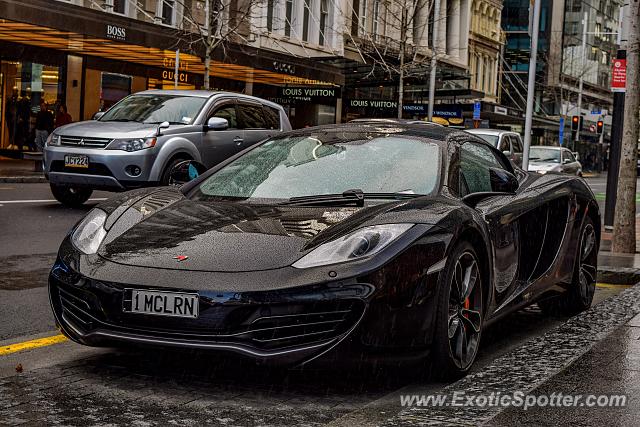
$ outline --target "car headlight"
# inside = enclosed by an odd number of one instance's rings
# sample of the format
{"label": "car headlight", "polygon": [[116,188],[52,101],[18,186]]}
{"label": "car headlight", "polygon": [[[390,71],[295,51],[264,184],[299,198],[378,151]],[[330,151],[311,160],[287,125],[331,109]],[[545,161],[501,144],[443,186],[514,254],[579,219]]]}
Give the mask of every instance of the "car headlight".
{"label": "car headlight", "polygon": [[76,228],[71,237],[72,244],[79,250],[85,254],[95,254],[107,233],[104,227],[104,225],[107,215],[105,212],[99,209],[92,209],[85,217]]}
{"label": "car headlight", "polygon": [[374,255],[379,252],[411,228],[415,224],[400,223],[398,224],[388,224],[372,226],[359,229],[343,237],[323,244],[313,250],[291,265],[294,267],[302,269],[317,266],[334,264],[357,259]]}
{"label": "car headlight", "polygon": [[139,138],[133,139],[117,140],[107,148],[115,150],[121,150],[131,152],[149,148],[154,147],[157,141],[155,137],[153,138]]}
{"label": "car headlight", "polygon": [[52,134],[49,135],[46,141],[46,145],[49,146],[59,146],[61,145],[60,136],[52,133]]}

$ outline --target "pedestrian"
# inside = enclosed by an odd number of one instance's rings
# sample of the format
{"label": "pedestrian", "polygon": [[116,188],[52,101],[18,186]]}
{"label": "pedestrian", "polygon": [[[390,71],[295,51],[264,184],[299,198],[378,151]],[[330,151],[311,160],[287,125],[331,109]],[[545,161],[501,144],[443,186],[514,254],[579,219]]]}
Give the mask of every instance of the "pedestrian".
{"label": "pedestrian", "polygon": [[47,105],[43,98],[40,102],[40,109],[36,116],[35,131],[35,145],[37,151],[42,152],[44,148],[45,143],[49,135],[53,130],[54,125],[54,121],[52,113],[47,110]]}
{"label": "pedestrian", "polygon": [[60,104],[58,108],[58,112],[56,116],[55,123],[55,128],[57,128],[63,126],[72,122],[72,118],[70,114],[68,113],[67,106],[64,104]]}

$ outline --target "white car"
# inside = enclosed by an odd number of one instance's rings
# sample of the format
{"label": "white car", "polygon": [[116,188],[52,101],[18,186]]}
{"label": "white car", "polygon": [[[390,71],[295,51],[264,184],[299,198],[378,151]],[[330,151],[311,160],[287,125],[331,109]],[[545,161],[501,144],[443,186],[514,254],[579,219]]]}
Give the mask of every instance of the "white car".
{"label": "white car", "polygon": [[511,131],[492,129],[466,129],[465,131],[481,138],[493,145],[501,151],[510,159],[512,163],[519,167],[522,167],[523,147],[524,146],[521,137],[518,133]]}
{"label": "white car", "polygon": [[529,152],[529,171],[534,171],[543,174],[551,172],[582,176],[582,166],[573,153],[569,149],[561,147],[541,146],[532,146]]}

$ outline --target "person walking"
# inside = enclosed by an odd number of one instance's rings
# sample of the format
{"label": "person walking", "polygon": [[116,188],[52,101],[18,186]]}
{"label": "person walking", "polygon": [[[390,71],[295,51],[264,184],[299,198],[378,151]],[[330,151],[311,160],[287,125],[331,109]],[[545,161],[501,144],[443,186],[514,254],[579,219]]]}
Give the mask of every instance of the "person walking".
{"label": "person walking", "polygon": [[68,112],[67,108],[65,104],[60,104],[58,108],[58,112],[56,116],[55,123],[55,128],[57,128],[63,126],[72,122],[72,118],[70,114]]}
{"label": "person walking", "polygon": [[43,98],[40,102],[40,109],[36,116],[35,131],[35,145],[37,151],[42,152],[44,148],[47,139],[49,135],[53,130],[54,125],[54,121],[52,113],[47,110],[47,105]]}

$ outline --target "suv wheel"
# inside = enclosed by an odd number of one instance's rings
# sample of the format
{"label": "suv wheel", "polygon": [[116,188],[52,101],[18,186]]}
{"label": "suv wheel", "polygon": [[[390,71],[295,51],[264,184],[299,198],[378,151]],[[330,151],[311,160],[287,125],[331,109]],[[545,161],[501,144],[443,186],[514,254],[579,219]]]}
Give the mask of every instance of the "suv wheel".
{"label": "suv wheel", "polygon": [[170,182],[170,175],[173,168],[173,167],[179,163],[189,159],[179,157],[173,159],[168,163],[163,172],[160,178],[160,180],[159,185],[164,186],[168,186]]}
{"label": "suv wheel", "polygon": [[92,194],[93,190],[89,188],[68,186],[62,185],[50,184],[52,194],[59,202],[67,206],[74,207],[78,207],[87,201]]}

